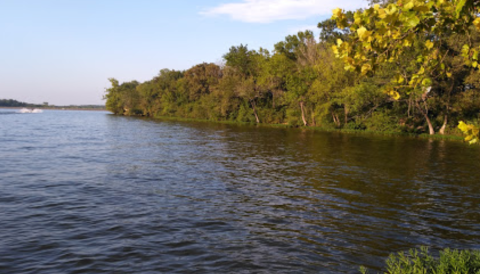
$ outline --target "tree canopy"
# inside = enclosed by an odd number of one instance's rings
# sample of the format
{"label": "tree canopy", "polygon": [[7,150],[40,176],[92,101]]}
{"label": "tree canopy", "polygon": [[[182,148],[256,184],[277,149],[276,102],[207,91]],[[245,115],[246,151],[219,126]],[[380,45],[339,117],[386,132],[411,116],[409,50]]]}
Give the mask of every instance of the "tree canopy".
{"label": "tree canopy", "polygon": [[443,0],[425,1],[417,0],[383,1],[372,0],[368,8],[355,11],[334,10],[332,18],[319,23],[320,37],[315,37],[312,31],[301,31],[294,35],[289,35],[274,45],[271,52],[262,48],[255,50],[243,44],[232,46],[223,56],[224,64],[202,63],[184,71],[163,69],[151,80],[141,83],[135,81],[120,83],[113,78],[105,96],[107,108],[116,114],[153,116],[166,116],[235,122],[287,124],[293,126],[315,126],[327,129],[364,130],[391,132],[442,134],[467,132],[469,142],[478,142],[478,125],[480,109],[480,78],[478,74],[479,32],[480,20],[477,16],[479,2],[470,0],[447,1]]}
{"label": "tree canopy", "polygon": [[[384,63],[396,63],[396,73],[391,82],[385,86],[385,92],[397,100],[412,93],[418,93],[424,102],[432,88],[447,89],[437,93],[450,98],[455,89],[464,84],[464,77],[468,74],[467,67],[475,74],[479,64],[479,46],[478,31],[480,27],[480,18],[478,17],[479,1],[467,0],[448,1],[444,0],[425,1],[417,0],[400,0],[395,3],[390,3],[382,5],[376,4],[364,10],[358,10],[353,15],[338,8],[334,10],[332,18],[340,29],[348,29],[350,34],[347,39],[337,39],[336,44],[332,47],[337,57],[345,62],[347,70],[353,70],[364,75],[373,75]],[[471,142],[478,142],[478,130],[468,131],[465,123],[460,123],[460,129],[468,134],[467,139]],[[418,107],[428,120],[428,107],[425,103],[423,107]],[[441,83],[446,83],[446,87],[441,87]],[[429,125],[431,134],[434,129]],[[446,114],[450,106],[447,104]]]}

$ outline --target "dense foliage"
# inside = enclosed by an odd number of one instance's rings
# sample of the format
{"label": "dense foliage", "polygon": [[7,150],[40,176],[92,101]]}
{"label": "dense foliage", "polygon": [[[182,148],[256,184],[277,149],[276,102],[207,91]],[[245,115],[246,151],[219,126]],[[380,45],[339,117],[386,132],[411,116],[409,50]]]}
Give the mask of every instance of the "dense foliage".
{"label": "dense foliage", "polygon": [[[480,36],[472,25],[477,21],[475,16],[466,16],[473,9],[468,0],[460,10],[458,6],[452,11],[447,1],[407,1],[378,5],[372,1],[371,8],[354,12],[335,10],[333,18],[319,23],[321,31],[320,39],[316,39],[310,31],[301,32],[275,44],[273,53],[263,49],[253,50],[244,45],[234,46],[223,56],[225,65],[200,63],[185,71],[164,69],[154,78],[143,83],[135,81],[120,83],[115,79],[110,79],[111,87],[106,90],[105,96],[107,109],[121,115],[165,116],[223,121],[286,124],[294,126],[311,126],[357,130],[441,134],[458,131],[457,126],[462,120],[475,131],[480,111],[480,78],[477,72],[476,49],[480,44]],[[435,20],[462,21],[451,30],[446,27],[429,32],[427,28],[435,26]],[[444,15],[453,12],[456,16],[447,20]],[[468,50],[463,45],[464,41],[469,45]],[[442,4],[431,6],[433,2]]]}
{"label": "dense foliage", "polygon": [[[426,247],[421,247],[419,250],[415,249],[411,249],[408,253],[402,252],[396,254],[392,254],[387,261],[386,272],[384,273],[393,274],[448,274],[452,273],[465,274],[471,274],[480,273],[480,251],[476,251],[462,250],[463,251],[446,249],[440,252],[438,259],[431,255]],[[369,273],[366,269],[362,267],[361,272],[364,273]]]}
{"label": "dense foliage", "polygon": [[29,104],[22,102],[17,101],[12,99],[0,99],[0,107],[27,107]]}
{"label": "dense foliage", "polygon": [[[399,0],[395,2],[382,5],[376,4],[364,10],[356,11],[353,15],[340,9],[334,10],[332,18],[340,29],[348,29],[350,34],[347,39],[338,39],[333,48],[337,56],[345,62],[347,69],[356,71],[364,75],[372,75],[386,64],[395,64],[395,77],[385,87],[385,92],[395,99],[416,97],[415,106],[423,115],[428,125],[430,134],[434,134],[435,130],[431,122],[431,103],[434,96],[443,105],[444,125],[446,125],[449,117],[456,108],[452,99],[475,90],[478,85],[478,75],[480,44],[478,32],[480,25],[479,11],[480,1],[470,0],[455,0],[451,1],[439,0]],[[479,142],[478,126],[460,123],[459,128],[465,133],[470,142]],[[444,133],[443,125],[439,132]]]}

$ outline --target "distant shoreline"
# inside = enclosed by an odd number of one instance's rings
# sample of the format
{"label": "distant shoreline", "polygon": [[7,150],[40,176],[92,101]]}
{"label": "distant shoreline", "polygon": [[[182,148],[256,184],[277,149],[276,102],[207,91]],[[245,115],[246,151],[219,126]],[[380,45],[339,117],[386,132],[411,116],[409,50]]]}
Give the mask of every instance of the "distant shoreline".
{"label": "distant shoreline", "polygon": [[[76,110],[95,111],[105,111],[109,112],[109,111],[105,109],[93,108],[87,108],[69,107],[34,107],[35,109],[50,110],[66,110],[64,111],[72,110]],[[0,109],[19,109],[26,108],[31,109],[31,107],[12,107],[0,106]]]}

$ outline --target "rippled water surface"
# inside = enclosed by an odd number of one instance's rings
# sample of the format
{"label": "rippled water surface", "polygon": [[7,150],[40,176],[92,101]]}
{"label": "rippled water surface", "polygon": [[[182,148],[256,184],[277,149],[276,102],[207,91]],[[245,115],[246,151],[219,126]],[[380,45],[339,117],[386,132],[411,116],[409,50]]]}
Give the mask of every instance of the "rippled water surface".
{"label": "rippled water surface", "polygon": [[389,253],[423,245],[434,248],[480,248],[480,148],[459,142],[423,140],[400,137],[382,137],[366,135],[347,135],[309,131],[202,123],[159,121],[114,116],[104,112],[46,111],[40,114],[19,114],[12,110],[0,110],[0,273],[356,273],[360,265],[379,270]]}

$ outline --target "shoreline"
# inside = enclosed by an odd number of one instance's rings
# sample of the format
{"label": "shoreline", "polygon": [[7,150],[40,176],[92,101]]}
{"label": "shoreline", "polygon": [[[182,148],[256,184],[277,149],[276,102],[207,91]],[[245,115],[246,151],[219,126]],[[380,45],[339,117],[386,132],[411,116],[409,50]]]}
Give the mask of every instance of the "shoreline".
{"label": "shoreline", "polygon": [[[258,124],[254,123],[245,123],[229,121],[214,121],[202,119],[187,118],[163,116],[148,117],[144,116],[127,116],[130,117],[139,117],[148,119],[159,120],[163,120],[185,122],[200,122],[207,123],[224,124],[244,126],[249,126],[273,128],[279,128],[301,130],[308,130],[322,132],[329,132],[336,133],[365,135],[388,136],[394,136],[425,139],[459,141],[464,142],[464,136],[460,135],[455,135],[451,134],[441,135],[440,134],[430,135],[426,133],[419,134],[399,132],[386,132],[363,130],[337,129],[329,129],[316,126],[309,126],[297,127],[286,124],[274,124],[262,123]],[[119,116],[124,116],[122,115],[116,115]]]}
{"label": "shoreline", "polygon": [[[440,134],[430,135],[426,133],[419,134],[400,132],[385,132],[365,130],[337,129],[332,129],[315,126],[293,126],[286,124],[253,123],[229,121],[216,121],[201,119],[177,117],[165,116],[158,116],[150,117],[152,116],[128,115],[116,115],[105,109],[91,108],[71,108],[49,107],[35,107],[36,109],[49,110],[72,111],[104,111],[116,116],[132,117],[162,121],[195,122],[208,123],[223,124],[243,126],[248,126],[272,128],[278,128],[298,130],[305,130],[322,132],[341,133],[345,134],[362,135],[392,136],[438,140],[442,140],[459,141],[464,142],[464,136],[451,134],[441,135]],[[17,109],[28,108],[26,107],[6,107],[0,106],[0,109]]]}

